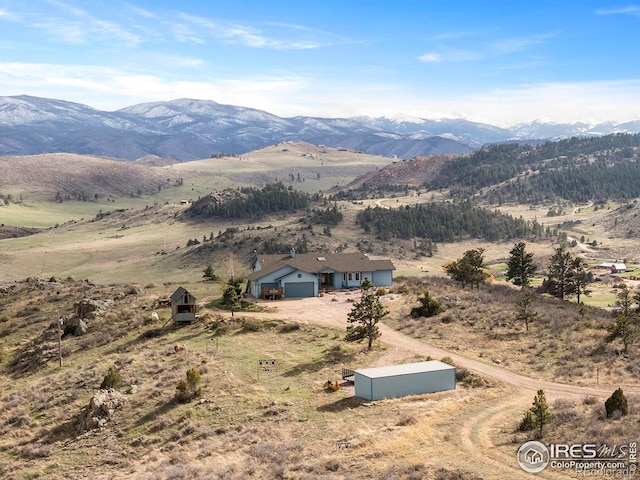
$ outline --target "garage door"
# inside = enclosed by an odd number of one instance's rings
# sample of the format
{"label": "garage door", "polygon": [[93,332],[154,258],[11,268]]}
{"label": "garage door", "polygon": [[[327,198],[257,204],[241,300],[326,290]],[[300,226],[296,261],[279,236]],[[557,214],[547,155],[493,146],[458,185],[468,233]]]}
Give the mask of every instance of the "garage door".
{"label": "garage door", "polygon": [[284,291],[285,298],[308,297],[313,297],[315,292],[314,291],[314,282],[302,282],[298,283],[285,283],[285,293]]}

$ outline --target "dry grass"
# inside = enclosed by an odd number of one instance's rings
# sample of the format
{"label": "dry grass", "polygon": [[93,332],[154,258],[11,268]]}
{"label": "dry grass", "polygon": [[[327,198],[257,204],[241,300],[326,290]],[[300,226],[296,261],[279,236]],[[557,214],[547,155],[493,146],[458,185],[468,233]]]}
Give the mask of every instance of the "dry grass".
{"label": "dry grass", "polygon": [[[545,296],[536,296],[533,306],[539,317],[525,331],[525,325],[516,321],[515,305],[517,290],[504,282],[482,286],[479,290],[462,289],[450,280],[438,277],[398,280],[393,290],[403,292],[403,302],[385,319],[386,323],[404,333],[451,351],[458,351],[468,357],[498,363],[508,369],[525,374],[534,378],[589,385],[598,383],[612,385],[633,383],[640,372],[637,367],[639,358],[635,348],[626,355],[620,355],[618,343],[606,344],[604,326],[612,321],[611,312],[590,307],[583,321],[575,304],[561,301]],[[410,309],[418,305],[417,299],[425,290],[442,303],[444,312],[430,318],[410,318]]]}
{"label": "dry grass", "polygon": [[[455,416],[470,394],[463,390],[446,394],[366,403],[353,397],[353,386],[332,393],[325,389],[326,378],[339,378],[340,368],[375,364],[385,352],[384,348],[367,354],[356,345],[344,344],[341,332],[304,324],[271,320],[226,319],[224,332],[219,329],[220,317],[213,312],[204,316],[209,319],[189,327],[161,329],[150,321],[150,307],[163,287],[134,288],[96,285],[69,280],[52,282],[33,280],[11,284],[0,297],[3,312],[2,383],[8,386],[0,398],[0,470],[4,479],[129,478],[185,479],[190,478],[362,478],[467,478],[431,462],[420,461],[412,454],[390,464],[387,457],[376,455],[376,450],[389,453],[417,441],[429,452],[431,439],[443,436],[442,430],[455,429]],[[57,367],[57,356],[27,364],[30,368],[17,370],[11,366],[15,359],[27,357],[27,348],[48,331],[59,310],[66,313],[75,301],[85,297],[116,300],[110,309],[90,322],[87,335],[63,337],[64,368]],[[78,436],[74,427],[80,411],[95,392],[109,367],[115,365],[121,373],[126,403],[105,428]],[[177,383],[192,366],[202,374],[202,397],[184,405],[174,400]],[[256,360],[264,358],[278,359],[277,373],[259,372]],[[348,450],[338,450],[335,443],[345,440],[351,444]],[[173,344],[187,344],[187,352],[175,353]],[[167,317],[167,312],[160,310],[160,325]],[[248,321],[253,328],[243,328]]]}

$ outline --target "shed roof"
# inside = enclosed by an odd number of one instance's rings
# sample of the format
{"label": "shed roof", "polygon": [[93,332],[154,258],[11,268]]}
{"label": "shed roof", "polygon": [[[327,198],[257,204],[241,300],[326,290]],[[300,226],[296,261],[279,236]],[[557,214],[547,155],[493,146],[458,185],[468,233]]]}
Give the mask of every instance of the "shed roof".
{"label": "shed roof", "polygon": [[431,360],[433,361],[428,361],[378,367],[359,369],[354,372],[369,378],[380,378],[421,373],[455,369],[455,367],[437,360]]}
{"label": "shed roof", "polygon": [[178,287],[174,293],[170,296],[171,302],[175,302],[182,297],[184,293],[189,293],[194,299],[195,301],[195,298],[188,290],[183,287]]}

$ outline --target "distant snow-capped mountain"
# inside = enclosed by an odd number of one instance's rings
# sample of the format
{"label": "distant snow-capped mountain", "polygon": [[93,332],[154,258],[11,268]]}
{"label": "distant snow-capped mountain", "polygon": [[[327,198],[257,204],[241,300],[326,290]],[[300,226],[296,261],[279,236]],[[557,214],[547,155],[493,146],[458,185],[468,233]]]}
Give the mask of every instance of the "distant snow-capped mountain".
{"label": "distant snow-capped mountain", "polygon": [[640,132],[640,120],[621,124],[607,123],[592,125],[584,123],[561,124],[539,121],[518,125],[508,129],[461,119],[428,119],[403,116],[334,118],[302,117],[283,118],[257,109],[221,104],[211,101],[186,99],[138,104],[112,112],[102,111],[77,103],[27,96],[0,97],[0,155],[24,155],[49,152],[63,152],[99,155],[133,160],[150,154],[185,161],[209,157],[216,153],[242,153],[284,141],[297,140],[407,159],[420,155],[446,153],[463,154],[489,143],[564,138],[572,136],[601,135],[617,132]]}

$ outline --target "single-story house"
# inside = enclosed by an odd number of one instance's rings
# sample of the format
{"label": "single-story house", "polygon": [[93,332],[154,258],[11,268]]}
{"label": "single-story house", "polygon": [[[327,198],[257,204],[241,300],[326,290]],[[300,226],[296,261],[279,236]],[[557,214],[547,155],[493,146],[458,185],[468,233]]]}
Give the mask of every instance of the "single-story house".
{"label": "single-story house", "polygon": [[355,396],[369,400],[375,400],[451,390],[456,389],[456,372],[455,367],[440,361],[429,361],[354,370]]}
{"label": "single-story house", "polygon": [[171,318],[176,323],[190,323],[195,321],[197,312],[196,298],[186,289],[184,287],[180,287],[170,296],[171,304]]}
{"label": "single-story house", "polygon": [[288,298],[315,297],[325,290],[334,290],[359,288],[366,277],[376,286],[392,286],[394,265],[390,260],[372,260],[364,253],[342,253],[324,254],[316,253],[298,254],[292,249],[289,255],[274,254],[257,256],[253,263],[253,272],[248,277],[250,295],[263,298],[268,297]]}

